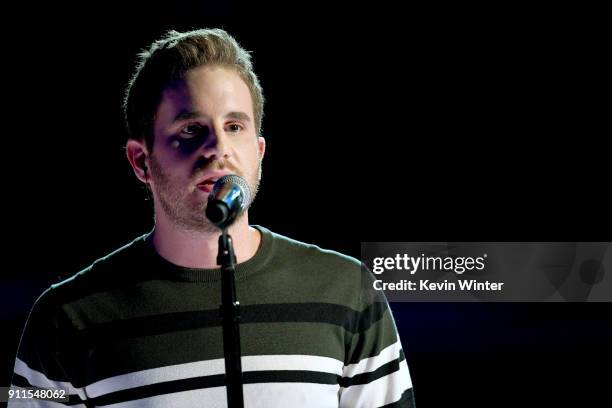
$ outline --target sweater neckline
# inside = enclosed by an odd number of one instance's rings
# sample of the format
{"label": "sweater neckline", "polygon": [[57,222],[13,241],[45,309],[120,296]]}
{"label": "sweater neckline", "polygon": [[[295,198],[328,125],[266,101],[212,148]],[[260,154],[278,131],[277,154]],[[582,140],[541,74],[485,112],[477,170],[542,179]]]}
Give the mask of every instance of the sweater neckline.
{"label": "sweater neckline", "polygon": [[[221,280],[221,268],[206,269],[202,268],[190,268],[177,265],[167,260],[157,253],[151,239],[152,231],[142,237],[151,262],[151,269],[157,272],[156,275],[163,279],[175,281],[194,282],[215,282]],[[273,243],[272,233],[266,228],[256,225],[251,225],[261,233],[261,239],[260,244],[254,256],[247,260],[236,265],[235,272],[235,279],[238,280],[244,279],[256,271],[260,270],[269,259],[272,251]]]}

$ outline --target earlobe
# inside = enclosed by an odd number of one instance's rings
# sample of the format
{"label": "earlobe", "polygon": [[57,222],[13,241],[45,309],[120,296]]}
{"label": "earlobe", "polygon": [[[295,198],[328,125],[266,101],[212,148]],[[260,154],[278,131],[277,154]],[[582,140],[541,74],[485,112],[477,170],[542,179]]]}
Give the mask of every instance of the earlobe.
{"label": "earlobe", "polygon": [[135,139],[130,139],[127,143],[126,148],[126,152],[127,158],[137,178],[144,183],[148,183],[148,176],[147,151],[146,147],[143,142]]}

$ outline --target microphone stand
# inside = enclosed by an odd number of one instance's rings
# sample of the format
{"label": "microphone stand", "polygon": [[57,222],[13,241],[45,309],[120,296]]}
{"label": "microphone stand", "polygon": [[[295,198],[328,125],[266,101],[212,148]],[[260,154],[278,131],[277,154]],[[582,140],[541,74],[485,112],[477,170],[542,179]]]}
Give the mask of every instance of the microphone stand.
{"label": "microphone stand", "polygon": [[222,233],[219,239],[217,264],[221,266],[222,284],[222,303],[220,307],[220,314],[222,319],[223,346],[225,362],[226,384],[228,408],[240,408],[244,407],[240,343],[239,324],[240,313],[239,308],[239,303],[236,298],[235,279],[235,271],[236,259],[231,236],[227,233],[227,227],[222,228]]}

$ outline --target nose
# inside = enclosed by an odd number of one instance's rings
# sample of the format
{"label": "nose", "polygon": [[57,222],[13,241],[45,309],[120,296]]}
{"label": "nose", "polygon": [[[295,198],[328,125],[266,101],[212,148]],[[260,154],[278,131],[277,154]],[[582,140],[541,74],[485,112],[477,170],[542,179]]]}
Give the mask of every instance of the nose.
{"label": "nose", "polygon": [[203,147],[203,155],[208,160],[223,160],[230,157],[230,153],[228,136],[222,127],[213,124],[209,130],[208,137]]}

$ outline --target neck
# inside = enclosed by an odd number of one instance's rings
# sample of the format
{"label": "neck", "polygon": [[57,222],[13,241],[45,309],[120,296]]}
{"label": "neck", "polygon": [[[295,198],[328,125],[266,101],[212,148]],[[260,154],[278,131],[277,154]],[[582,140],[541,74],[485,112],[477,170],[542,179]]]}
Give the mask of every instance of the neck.
{"label": "neck", "polygon": [[[218,242],[221,231],[195,231],[181,229],[168,221],[165,217],[155,215],[156,223],[152,238],[153,244],[158,254],[170,262],[177,265],[191,268],[208,269],[217,268]],[[249,226],[247,213],[228,228],[228,233],[231,235],[238,263],[242,263],[255,255],[260,244],[261,238],[259,231]]]}

